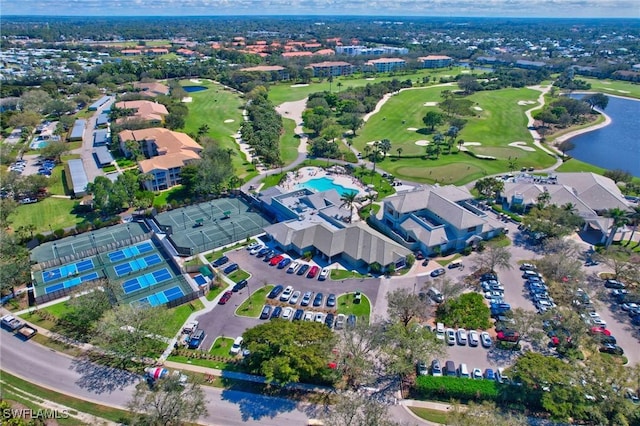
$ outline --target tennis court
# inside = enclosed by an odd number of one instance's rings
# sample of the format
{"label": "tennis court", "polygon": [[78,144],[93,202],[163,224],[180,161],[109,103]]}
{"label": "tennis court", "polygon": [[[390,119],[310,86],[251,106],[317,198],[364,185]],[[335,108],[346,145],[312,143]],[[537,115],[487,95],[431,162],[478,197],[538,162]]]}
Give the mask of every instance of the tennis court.
{"label": "tennis court", "polygon": [[138,290],[150,287],[165,281],[169,280],[174,277],[166,267],[161,269],[127,280],[121,284],[125,294],[129,294]]}
{"label": "tennis court", "polygon": [[64,288],[70,288],[78,285],[84,282],[94,280],[99,278],[99,274],[97,272],[93,272],[79,277],[75,277],[69,280],[64,281],[60,283],[55,284],[45,287],[45,293],[51,293],[60,290]]}
{"label": "tennis court", "polygon": [[136,256],[153,250],[153,247],[150,242],[145,242],[140,244],[112,252],[108,253],[109,260],[113,263],[126,259],[131,258]]}
{"label": "tennis court", "polygon": [[138,300],[138,302],[144,305],[148,305],[152,307],[159,306],[183,296],[185,295],[182,290],[179,286],[175,286],[170,288],[166,290],[160,291]]}
{"label": "tennis court", "polygon": [[79,262],[63,265],[57,268],[47,270],[42,272],[42,278],[44,283],[47,283],[61,279],[61,278],[70,276],[93,269],[94,269],[94,264],[92,259],[86,259]]}
{"label": "tennis court", "polygon": [[181,255],[189,255],[217,248],[262,233],[263,227],[270,224],[260,214],[252,210],[248,204],[241,197],[224,198],[161,213],[153,219],[161,226],[170,229],[168,237]]}
{"label": "tennis court", "polygon": [[146,269],[152,266],[162,263],[163,261],[159,254],[156,253],[137,259],[124,263],[120,264],[114,266],[114,270],[117,276],[120,277],[141,270]]}

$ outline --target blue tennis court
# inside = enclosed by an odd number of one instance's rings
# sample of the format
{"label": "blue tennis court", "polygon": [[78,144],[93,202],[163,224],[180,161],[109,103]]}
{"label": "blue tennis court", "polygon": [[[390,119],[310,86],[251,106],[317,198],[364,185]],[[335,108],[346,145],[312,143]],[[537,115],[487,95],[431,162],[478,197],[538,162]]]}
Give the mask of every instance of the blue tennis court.
{"label": "blue tennis court", "polygon": [[129,247],[109,253],[108,254],[109,259],[113,263],[126,259],[134,257],[141,254],[146,253],[153,250],[153,245],[148,241],[137,245]]}
{"label": "blue tennis court", "polygon": [[122,285],[125,295],[141,289],[146,288],[171,279],[172,277],[171,273],[165,268],[133,278],[126,281]]}
{"label": "blue tennis court", "polygon": [[92,273],[78,277],[73,278],[57,284],[51,285],[45,288],[45,293],[51,293],[60,290],[64,288],[68,288],[76,286],[84,282],[97,279],[99,278],[99,274],[96,272],[92,272]]}
{"label": "blue tennis court", "polygon": [[134,272],[162,263],[162,259],[156,252],[143,258],[137,259],[121,264],[114,266],[114,270],[117,276],[120,277],[128,274]]}
{"label": "blue tennis court", "polygon": [[183,296],[184,294],[182,290],[179,286],[175,286],[166,290],[158,292],[147,297],[140,299],[138,302],[143,304],[152,306],[152,307],[164,304],[168,302],[176,299]]}
{"label": "blue tennis court", "polygon": [[94,268],[93,259],[86,259],[72,264],[63,265],[58,268],[42,272],[43,283],[45,283],[57,280],[66,277],[90,270]]}

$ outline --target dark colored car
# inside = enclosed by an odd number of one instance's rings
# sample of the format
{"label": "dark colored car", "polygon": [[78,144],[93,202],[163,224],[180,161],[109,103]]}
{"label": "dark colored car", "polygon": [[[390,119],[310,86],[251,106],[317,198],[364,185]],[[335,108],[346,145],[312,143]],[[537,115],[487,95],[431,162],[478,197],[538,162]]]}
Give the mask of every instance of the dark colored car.
{"label": "dark colored car", "polygon": [[334,314],[330,313],[329,312],[325,318],[325,325],[330,328],[333,328],[334,320]]}
{"label": "dark colored car", "polygon": [[274,250],[269,250],[265,255],[263,259],[263,262],[268,262],[274,257],[278,255],[278,253]]}
{"label": "dark colored car", "polygon": [[332,293],[328,295],[326,302],[326,306],[329,307],[335,307],[336,303],[336,295]]}
{"label": "dark colored car", "polygon": [[213,262],[213,266],[218,267],[219,267],[227,263],[229,260],[227,256],[223,256],[217,259]]}
{"label": "dark colored car", "polygon": [[298,321],[302,319],[304,315],[304,310],[302,309],[297,309],[294,314],[293,319],[293,321]]}
{"label": "dark colored car", "polygon": [[322,305],[324,298],[323,293],[320,292],[316,294],[314,299],[313,301],[313,305],[314,307],[318,307]]}
{"label": "dark colored car", "polygon": [[302,264],[296,273],[296,274],[300,276],[304,275],[309,269],[311,267],[307,264]]}
{"label": "dark colored car", "polygon": [[291,258],[286,257],[279,262],[277,266],[278,269],[283,269],[288,266],[291,262],[292,261]]}
{"label": "dark colored car", "polygon": [[230,291],[226,291],[222,296],[219,301],[218,303],[221,305],[223,305],[227,303],[231,297],[233,293]]}
{"label": "dark colored car", "polygon": [[282,309],[280,306],[276,306],[273,310],[271,314],[271,319],[280,318],[280,317],[282,313]]}
{"label": "dark colored car", "polygon": [[355,327],[357,320],[356,316],[354,314],[350,314],[347,318],[346,325],[351,328]]}
{"label": "dark colored car", "polygon": [[446,272],[444,268],[440,268],[433,270],[430,275],[432,277],[437,277],[441,275],[445,274],[445,271]]}
{"label": "dark colored car", "polygon": [[241,290],[247,286],[248,285],[248,281],[245,279],[244,279],[236,283],[232,289],[233,292],[237,292]]}
{"label": "dark colored car", "polygon": [[267,319],[269,318],[271,314],[272,308],[270,305],[264,305],[264,306],[261,312],[260,319]]}
{"label": "dark colored car", "polygon": [[513,342],[517,342],[519,339],[519,334],[517,331],[509,330],[504,330],[506,331],[501,331],[497,333],[497,339],[502,341]]}
{"label": "dark colored car", "polygon": [[266,247],[262,249],[256,254],[256,257],[260,258],[265,256],[266,255],[272,250]]}
{"label": "dark colored car", "polygon": [[605,286],[606,288],[615,289],[623,289],[627,287],[621,282],[616,280],[609,279],[605,281]]}
{"label": "dark colored car", "polygon": [[600,353],[601,352],[616,355],[622,355],[624,354],[624,350],[619,346],[612,344],[606,344],[599,348]]}
{"label": "dark colored car", "polygon": [[239,265],[237,263],[233,263],[229,265],[224,268],[223,273],[228,275],[229,274],[239,269]]}
{"label": "dark colored car", "polygon": [[267,296],[267,298],[272,299],[274,299],[280,295],[284,289],[285,288],[281,285],[277,285],[271,290]]}
{"label": "dark colored car", "polygon": [[484,273],[480,278],[481,281],[496,280],[497,280],[497,275],[494,273]]}

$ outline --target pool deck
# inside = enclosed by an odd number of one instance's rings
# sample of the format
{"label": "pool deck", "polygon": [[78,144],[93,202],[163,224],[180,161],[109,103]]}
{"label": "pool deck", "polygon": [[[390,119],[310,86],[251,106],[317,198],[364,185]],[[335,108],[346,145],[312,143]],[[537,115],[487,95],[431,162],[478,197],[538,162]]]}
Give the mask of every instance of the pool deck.
{"label": "pool deck", "polygon": [[332,179],[335,184],[340,185],[348,189],[352,189],[358,192],[358,196],[361,197],[367,195],[367,187],[357,179],[347,174],[330,173],[319,167],[304,167],[295,171],[291,171],[287,173],[285,182],[281,184],[278,187],[285,192],[298,189],[300,185],[314,179],[325,177]]}

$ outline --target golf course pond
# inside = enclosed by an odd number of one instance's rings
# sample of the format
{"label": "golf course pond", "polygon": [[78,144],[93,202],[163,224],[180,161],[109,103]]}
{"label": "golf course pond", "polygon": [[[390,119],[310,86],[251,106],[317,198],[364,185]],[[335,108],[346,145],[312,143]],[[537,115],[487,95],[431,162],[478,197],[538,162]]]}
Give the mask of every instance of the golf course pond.
{"label": "golf course pond", "polygon": [[203,86],[183,86],[184,91],[188,93],[191,93],[203,91],[208,89],[207,87]]}

